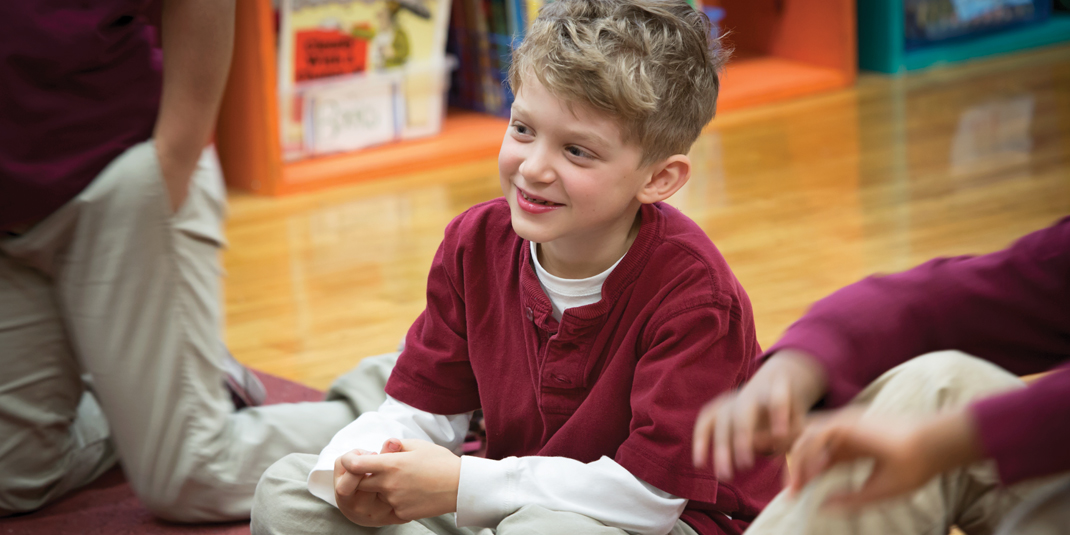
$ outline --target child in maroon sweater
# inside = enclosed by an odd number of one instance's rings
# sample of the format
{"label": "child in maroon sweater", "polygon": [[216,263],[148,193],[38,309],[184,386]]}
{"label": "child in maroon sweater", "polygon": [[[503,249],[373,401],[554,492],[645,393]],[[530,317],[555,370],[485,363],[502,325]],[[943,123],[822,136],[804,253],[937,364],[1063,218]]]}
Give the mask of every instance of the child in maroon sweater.
{"label": "child in maroon sweater", "polygon": [[[506,533],[739,534],[778,488],[778,462],[764,462],[731,485],[718,483],[710,470],[696,469],[690,460],[691,427],[704,398],[734,389],[751,375],[758,349],[749,299],[723,258],[699,227],[680,212],[661,203],[685,184],[692,170],[686,152],[713,114],[722,55],[709,38],[708,20],[682,1],[561,0],[547,5],[514,57],[510,80],[517,96],[498,159],[504,198],[475,206],[450,223],[428,278],[427,308],[414,324],[386,388],[387,402],[341,431],[319,457],[294,455],[276,464],[261,480],[253,513],[253,533],[347,532],[380,533],[378,526],[402,524],[388,533],[470,533],[483,527]],[[473,410],[484,411],[487,434],[487,459],[455,456]]]}
{"label": "child in maroon sweater", "polygon": [[[989,533],[1003,520],[1003,533],[1063,533],[1070,525],[1070,317],[1070,217],[1049,228],[1032,233],[1005,250],[982,256],[937,259],[900,274],[867,278],[820,301],[767,352],[765,365],[740,392],[726,394],[710,405],[697,422],[695,452],[700,465],[705,463],[712,435],[718,474],[730,476],[733,468],[749,466],[755,450],[785,445],[802,430],[792,450],[792,486],[757,519],[751,532],[775,534],[789,529],[799,533],[947,533],[952,523],[968,533]],[[849,406],[834,416],[802,428],[802,414],[822,397],[826,408]],[[853,512],[837,514],[818,510],[826,497]],[[1050,374],[1026,386],[1015,376],[1051,370]],[[1011,513],[1020,502],[1030,513]],[[796,501],[786,494],[802,492]]]}

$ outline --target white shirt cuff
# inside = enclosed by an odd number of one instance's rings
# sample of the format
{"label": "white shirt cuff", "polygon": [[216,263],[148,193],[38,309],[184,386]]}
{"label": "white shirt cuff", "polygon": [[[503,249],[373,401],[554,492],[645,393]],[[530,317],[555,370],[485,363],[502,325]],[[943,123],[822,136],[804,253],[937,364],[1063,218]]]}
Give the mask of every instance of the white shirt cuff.
{"label": "white shirt cuff", "polygon": [[505,517],[519,509],[516,489],[519,478],[519,461],[515,456],[498,461],[464,455],[461,459],[461,468],[459,481],[456,520],[458,527],[482,527],[495,528]]}

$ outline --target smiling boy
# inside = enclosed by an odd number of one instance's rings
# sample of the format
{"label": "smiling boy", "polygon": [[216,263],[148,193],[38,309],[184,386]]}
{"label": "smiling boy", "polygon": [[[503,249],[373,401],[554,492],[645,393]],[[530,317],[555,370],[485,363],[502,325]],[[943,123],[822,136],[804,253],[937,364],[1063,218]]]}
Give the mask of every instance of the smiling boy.
{"label": "smiling boy", "polygon": [[[319,457],[293,454],[270,468],[258,485],[252,528],[254,533],[475,533],[488,528],[498,533],[739,534],[778,489],[779,463],[766,460],[728,485],[693,467],[690,454],[692,424],[705,399],[737,387],[753,373],[758,349],[749,299],[718,251],[695,223],[662,202],[686,184],[692,167],[686,153],[714,112],[723,52],[708,38],[709,22],[681,0],[560,0],[546,5],[514,57],[509,80],[517,96],[498,159],[503,197],[471,208],[449,224],[428,276],[427,307],[410,330],[385,391],[389,397],[378,411],[364,414],[336,435]],[[456,456],[475,409],[485,412],[487,457]]]}

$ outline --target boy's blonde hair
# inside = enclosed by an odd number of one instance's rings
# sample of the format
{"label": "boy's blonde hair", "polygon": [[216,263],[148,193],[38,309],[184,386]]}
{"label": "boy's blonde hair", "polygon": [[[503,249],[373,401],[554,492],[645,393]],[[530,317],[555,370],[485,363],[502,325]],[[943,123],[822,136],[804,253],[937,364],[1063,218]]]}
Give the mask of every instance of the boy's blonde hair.
{"label": "boy's blonde hair", "polygon": [[719,86],[718,72],[727,60],[728,53],[717,40],[710,39],[710,22],[706,16],[692,8],[683,0],[554,0],[543,7],[521,45],[514,50],[508,80],[514,92],[521,92],[523,78],[532,74],[555,96],[571,104],[580,103],[608,113],[619,120],[625,142],[637,141],[643,152],[642,166],[676,154],[686,154],[704,126],[713,118]]}

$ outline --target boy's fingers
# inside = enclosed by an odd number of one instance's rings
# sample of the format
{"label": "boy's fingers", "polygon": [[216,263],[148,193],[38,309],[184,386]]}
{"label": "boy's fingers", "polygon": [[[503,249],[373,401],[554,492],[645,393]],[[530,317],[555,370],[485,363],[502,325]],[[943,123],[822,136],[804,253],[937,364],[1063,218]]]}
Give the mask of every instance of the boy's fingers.
{"label": "boy's fingers", "polygon": [[[361,481],[359,488],[360,491],[373,495],[382,493],[386,490],[385,488],[384,477],[380,474],[373,474],[365,476]],[[386,496],[380,496],[379,499],[384,502],[386,502]]]}
{"label": "boy's fingers", "polygon": [[336,496],[351,496],[355,491],[360,479],[353,479],[353,475],[346,470],[342,463],[342,457],[336,459],[334,467],[334,484]]}
{"label": "boy's fingers", "polygon": [[385,525],[404,523],[399,520],[390,505],[379,499],[375,493],[360,491],[352,497],[346,499],[345,503],[339,503],[339,507],[346,507],[344,514],[352,521],[362,526],[377,527]]}
{"label": "boy's fingers", "polygon": [[394,453],[402,451],[402,444],[400,440],[392,438],[383,443],[381,453]]}
{"label": "boy's fingers", "polygon": [[403,439],[398,441],[401,447],[400,452],[415,452],[423,450],[433,450],[443,448],[434,443],[426,440],[416,439]]}
{"label": "boy's fingers", "polygon": [[370,474],[382,471],[391,464],[390,456],[378,455],[356,455],[351,452],[344,455],[340,458],[341,463],[348,472],[359,474]]}
{"label": "boy's fingers", "polygon": [[335,477],[335,493],[339,496],[353,496],[361,482],[364,476],[351,473],[343,469],[342,474]]}
{"label": "boy's fingers", "polygon": [[384,525],[387,524],[403,524],[408,521],[402,519],[397,515],[393,505],[392,505],[380,494],[373,494],[379,502],[386,506],[382,509],[381,516]]}
{"label": "boy's fingers", "polygon": [[334,465],[334,478],[336,481],[338,477],[347,472],[341,462],[341,457],[336,458]]}

